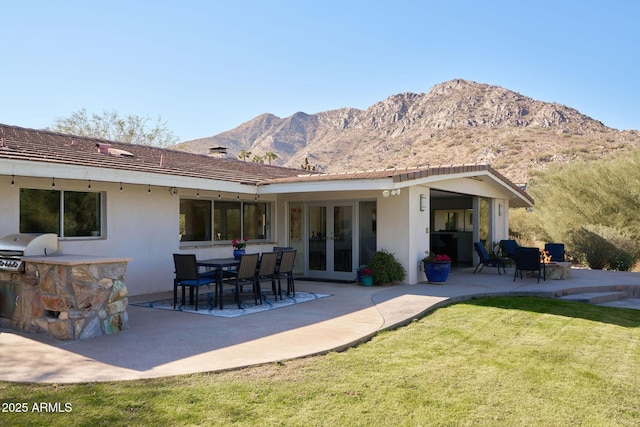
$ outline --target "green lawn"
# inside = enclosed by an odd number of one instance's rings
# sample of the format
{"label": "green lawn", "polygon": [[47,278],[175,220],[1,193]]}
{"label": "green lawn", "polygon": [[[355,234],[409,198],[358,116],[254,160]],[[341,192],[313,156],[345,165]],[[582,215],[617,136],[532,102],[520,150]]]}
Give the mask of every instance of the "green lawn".
{"label": "green lawn", "polygon": [[[68,385],[52,385],[0,383],[1,402],[0,425],[14,426],[39,425],[240,425],[346,426],[401,425],[520,425],[561,426],[640,425],[640,311],[601,307],[538,298],[487,298],[458,304],[439,310],[401,329],[381,333],[369,342],[344,352],[227,372],[128,382]],[[71,412],[39,413],[34,411],[42,402],[70,406]],[[26,403],[27,413],[4,412],[14,403]]]}

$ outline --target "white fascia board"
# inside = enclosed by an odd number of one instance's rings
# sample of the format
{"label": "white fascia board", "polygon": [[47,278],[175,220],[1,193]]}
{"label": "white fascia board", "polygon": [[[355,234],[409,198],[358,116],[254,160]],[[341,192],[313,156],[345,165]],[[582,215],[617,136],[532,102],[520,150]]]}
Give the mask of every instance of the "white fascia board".
{"label": "white fascia board", "polygon": [[78,180],[90,180],[98,182],[106,182],[158,186],[230,192],[238,192],[244,194],[256,194],[256,186],[218,180],[154,173],[105,168],[101,168],[46,162],[33,162],[21,160],[0,159],[0,174],[30,177]]}
{"label": "white fascia board", "polygon": [[266,194],[301,193],[311,193],[337,191],[357,191],[394,189],[398,187],[391,178],[385,178],[383,179],[371,179],[367,180],[357,179],[350,180],[314,181],[287,183],[281,183],[264,185],[260,186],[259,194]]}
{"label": "white fascia board", "polygon": [[[425,185],[437,189],[448,191],[461,192],[485,197],[502,198],[512,200],[512,206],[517,207],[533,207],[532,203],[518,191],[488,171],[475,171],[452,174],[437,175],[421,178],[406,182],[421,185]],[[460,189],[460,178],[469,178],[465,181],[463,186],[466,191]],[[481,181],[472,182],[478,179]],[[483,186],[477,184],[484,184]]]}

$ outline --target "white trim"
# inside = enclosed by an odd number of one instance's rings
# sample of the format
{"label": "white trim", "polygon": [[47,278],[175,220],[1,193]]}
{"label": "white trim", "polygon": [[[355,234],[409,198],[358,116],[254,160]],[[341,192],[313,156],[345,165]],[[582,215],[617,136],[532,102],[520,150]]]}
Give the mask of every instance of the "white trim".
{"label": "white trim", "polygon": [[27,177],[84,180],[95,182],[104,182],[143,185],[160,186],[217,191],[256,195],[256,186],[225,181],[201,178],[197,178],[148,172],[75,165],[60,163],[47,163],[8,159],[0,159],[0,169],[7,175],[15,175],[16,179],[22,176]]}

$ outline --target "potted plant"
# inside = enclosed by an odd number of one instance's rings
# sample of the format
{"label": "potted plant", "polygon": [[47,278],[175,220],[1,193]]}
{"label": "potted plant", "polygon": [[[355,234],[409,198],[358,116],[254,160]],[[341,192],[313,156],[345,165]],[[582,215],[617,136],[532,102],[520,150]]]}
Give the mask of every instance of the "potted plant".
{"label": "potted plant", "polygon": [[234,250],[233,254],[235,259],[240,259],[241,255],[245,253],[245,248],[247,244],[248,238],[244,237],[242,240],[236,239],[233,240],[232,243]]}
{"label": "potted plant", "polygon": [[366,267],[365,268],[361,268],[359,272],[360,274],[360,282],[361,282],[363,286],[372,286],[373,282],[372,270],[370,268]]}
{"label": "potted plant", "polygon": [[396,258],[394,254],[383,249],[374,253],[369,261],[368,268],[371,269],[374,283],[379,284],[388,284],[394,281],[400,281],[404,280],[406,276],[406,272],[404,268]]}
{"label": "potted plant", "polygon": [[436,284],[444,284],[447,280],[450,272],[451,264],[451,260],[449,256],[445,255],[438,255],[430,253],[427,250],[425,258],[421,260],[425,274],[429,283]]}

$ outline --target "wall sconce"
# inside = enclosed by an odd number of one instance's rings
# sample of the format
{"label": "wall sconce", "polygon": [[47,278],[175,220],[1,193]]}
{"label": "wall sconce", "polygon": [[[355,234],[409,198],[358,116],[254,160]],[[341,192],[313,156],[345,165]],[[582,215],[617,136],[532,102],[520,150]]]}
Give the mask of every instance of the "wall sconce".
{"label": "wall sconce", "polygon": [[420,204],[419,202],[420,211],[424,211],[426,210],[427,202],[426,195],[424,194],[420,194]]}
{"label": "wall sconce", "polygon": [[504,205],[500,204],[498,206],[498,215],[501,216],[502,216],[503,210],[503,206]]}
{"label": "wall sconce", "polygon": [[388,198],[390,194],[390,191],[388,190],[384,190],[382,193],[383,198]]}
{"label": "wall sconce", "polygon": [[178,193],[177,188],[175,187],[170,187],[169,190],[170,194],[175,197]]}

